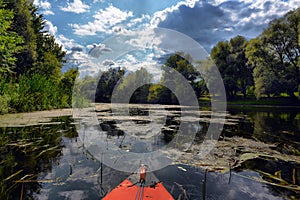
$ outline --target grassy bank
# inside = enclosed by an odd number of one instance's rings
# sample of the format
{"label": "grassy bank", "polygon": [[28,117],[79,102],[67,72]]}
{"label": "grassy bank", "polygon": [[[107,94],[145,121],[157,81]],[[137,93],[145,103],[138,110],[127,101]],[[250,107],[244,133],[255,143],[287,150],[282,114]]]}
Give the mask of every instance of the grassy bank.
{"label": "grassy bank", "polygon": [[[235,98],[237,99],[227,101],[227,105],[230,106],[299,106],[300,108],[300,100],[298,99],[292,99],[288,97],[270,97],[272,98],[265,97],[258,100],[255,98],[250,97],[250,98],[243,99],[245,98]],[[199,105],[202,106],[209,106],[210,104],[210,98],[206,97],[203,97],[199,99]]]}

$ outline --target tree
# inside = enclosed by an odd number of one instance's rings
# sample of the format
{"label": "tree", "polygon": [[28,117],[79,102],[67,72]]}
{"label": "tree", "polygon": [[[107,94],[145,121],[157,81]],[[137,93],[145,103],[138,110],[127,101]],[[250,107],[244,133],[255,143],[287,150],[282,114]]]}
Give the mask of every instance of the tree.
{"label": "tree", "polygon": [[158,87],[158,89],[165,93],[163,96],[169,96],[169,103],[174,104],[178,104],[178,98],[173,94],[180,94],[187,99],[180,99],[183,101],[188,100],[191,94],[183,94],[188,92],[187,89],[182,82],[183,81],[179,76],[175,75],[175,71],[179,72],[182,75],[189,85],[191,85],[194,92],[200,94],[200,90],[201,88],[199,83],[201,79],[201,75],[191,63],[192,59],[190,55],[185,55],[181,52],[172,55],[168,58],[163,66],[162,65],[163,75],[161,81],[161,85],[165,85],[174,86],[173,91],[165,87]]}
{"label": "tree", "polygon": [[99,81],[98,82],[95,97],[95,101],[98,102],[108,103],[111,102],[111,96],[115,87],[125,73],[125,70],[120,68],[109,68],[109,70],[108,71],[104,71],[101,76]]}
{"label": "tree", "polygon": [[125,103],[131,102],[132,103],[147,103],[147,98],[149,91],[150,84],[152,80],[153,76],[144,68],[140,68],[140,69],[133,72],[128,73],[125,77],[122,78],[120,82],[115,89],[114,93],[115,97],[115,100]]}
{"label": "tree", "polygon": [[254,67],[253,74],[255,86],[255,88],[254,92],[257,99],[261,98],[263,94],[265,94],[269,96],[274,93],[276,92],[279,82],[278,77],[272,66],[274,65],[272,55],[271,55],[266,47],[260,39],[253,39],[251,40],[250,40],[246,48],[246,55],[248,59],[248,63],[249,63]]}
{"label": "tree", "polygon": [[12,31],[11,30],[14,15],[12,10],[8,10],[5,5],[3,1],[4,0],[0,0],[0,76],[2,76],[7,73],[12,71],[15,66],[17,59],[15,55],[15,54],[19,52],[22,48],[20,45],[23,41],[21,36],[19,36],[16,32]]}
{"label": "tree", "polygon": [[149,92],[147,98],[147,102],[157,104],[178,104],[177,99],[174,99],[175,97],[169,89],[164,86],[160,84],[151,84],[149,88]]}
{"label": "tree", "polygon": [[44,55],[43,62],[39,63],[39,64],[35,69],[30,72],[33,73],[38,73],[43,75],[48,78],[58,82],[61,80],[62,76],[61,70],[62,66],[62,64],[56,56],[50,52],[46,52]]}
{"label": "tree", "polygon": [[252,66],[247,63],[247,59],[245,54],[247,43],[248,43],[246,39],[242,36],[237,36],[233,38],[232,38],[229,43],[230,49],[230,64],[234,69],[236,73],[234,76],[237,82],[238,89],[243,95],[245,99],[247,94],[246,93],[249,86],[253,85]]}
{"label": "tree", "polygon": [[226,91],[227,97],[230,99],[234,98],[240,91],[246,98],[246,92],[248,87],[252,86],[252,71],[251,67],[247,63],[247,59],[245,55],[247,41],[244,37],[240,36],[236,36],[229,41],[221,41],[212,49],[211,54],[212,58],[219,70],[223,79],[224,84]]}
{"label": "tree", "polygon": [[78,69],[70,68],[72,69],[70,69],[64,73],[63,78],[61,80],[61,87],[63,91],[63,94],[67,95],[68,99],[67,98],[67,103],[70,107],[72,104],[72,99],[74,84],[76,79],[79,74]]}
{"label": "tree", "polygon": [[32,18],[31,19],[32,23],[32,27],[36,36],[37,50],[36,48],[37,57],[36,61],[31,68],[29,72],[32,73],[41,73],[47,77],[56,80],[60,80],[62,76],[61,71],[62,66],[65,61],[64,59],[66,52],[62,50],[62,46],[56,43],[53,35],[51,35],[44,30],[45,21],[42,15],[37,14],[38,8],[32,5],[28,8],[30,9]]}
{"label": "tree", "polygon": [[[54,37],[45,31],[44,28],[45,21],[43,18],[43,16],[38,14],[38,8],[33,5],[31,1],[25,0],[8,0],[8,7],[13,10],[15,14],[12,29],[14,31],[20,35],[24,38],[22,51],[19,52],[16,56],[18,59],[17,65],[14,70],[18,75],[28,73],[26,74],[42,73],[49,78],[53,78],[59,80],[63,75],[60,73],[62,66],[65,61],[64,59],[65,53],[62,49],[62,47],[56,43]],[[50,59],[54,59],[54,60],[50,62]],[[55,78],[54,75],[58,75]],[[53,64],[56,63],[56,66]]]}
{"label": "tree", "polygon": [[[42,16],[38,14],[38,8],[34,7],[31,1],[25,0],[7,0],[3,4],[4,0],[0,0],[0,91],[0,100],[6,108],[3,112],[12,111],[29,111],[71,106],[72,91],[75,73],[71,72],[62,77],[61,69],[64,62],[65,53],[60,45],[55,42],[54,36],[49,34],[44,29],[45,22]],[[67,77],[72,75],[74,77]]]}
{"label": "tree", "polygon": [[19,52],[16,56],[18,60],[16,64],[16,68],[14,68],[14,70],[18,75],[24,73],[33,66],[37,58],[37,51],[36,36],[35,32],[33,28],[33,22],[31,21],[32,17],[32,13],[30,11],[30,6],[32,6],[32,3],[28,3],[30,2],[26,0],[7,0],[7,5],[9,9],[14,10],[14,21],[11,28],[14,31],[19,35],[23,37],[24,41],[22,51]]}
{"label": "tree", "polygon": [[226,94],[229,99],[231,99],[235,96],[237,89],[237,80],[235,79],[236,73],[235,69],[230,64],[230,49],[229,42],[227,41],[219,41],[216,46],[212,48],[211,55],[212,58],[214,62],[218,68],[223,80],[224,85],[226,90]]}
{"label": "tree", "polygon": [[282,18],[273,20],[260,36],[255,39],[251,40],[247,48],[246,54],[249,60],[249,62],[255,65],[254,74],[256,97],[259,98],[264,94],[269,95],[284,92],[288,93],[292,98],[296,97],[293,93],[297,91],[300,84],[300,71],[298,61],[300,53],[299,36],[300,8],[289,12]]}

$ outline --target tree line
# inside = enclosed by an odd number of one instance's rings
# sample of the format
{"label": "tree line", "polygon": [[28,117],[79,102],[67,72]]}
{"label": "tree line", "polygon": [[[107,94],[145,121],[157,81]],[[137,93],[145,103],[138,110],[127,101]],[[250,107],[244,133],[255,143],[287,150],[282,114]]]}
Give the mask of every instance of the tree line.
{"label": "tree line", "polygon": [[[269,25],[258,37],[248,40],[244,37],[239,35],[230,39],[229,41],[220,41],[212,48],[210,56],[214,63],[217,67],[222,77],[226,92],[227,100],[233,100],[240,96],[245,98],[254,96],[258,99],[264,97],[279,96],[283,93],[290,96],[293,99],[300,90],[300,62],[299,58],[300,52],[300,8],[286,13],[282,18],[276,19],[270,22]],[[193,66],[189,56],[181,52],[170,56],[166,61],[162,67],[163,75],[160,81],[156,84],[148,84],[138,88],[133,94],[130,100],[133,103],[146,103],[177,104],[178,101],[173,91],[164,86],[167,81],[173,81],[176,86],[175,90],[186,91],[181,88],[179,81],[174,80],[169,69],[173,69],[180,73],[187,80],[194,90],[197,97],[210,95],[206,84],[215,84],[214,75],[210,73],[211,63],[209,59],[197,63],[199,66]],[[136,87],[139,82],[153,79],[152,75],[144,68],[128,74],[123,78],[126,70],[119,68],[112,68],[103,73],[99,81],[95,98],[96,102],[110,102],[115,86],[124,97],[131,87]],[[198,71],[200,64],[204,73],[208,77],[205,82],[202,75]]]}
{"label": "tree line", "polygon": [[65,62],[64,58],[66,53],[59,44],[56,43],[54,36],[45,31],[45,21],[42,15],[38,13],[38,8],[33,5],[31,1],[25,0],[0,0],[0,93],[0,113],[30,111],[64,107],[71,107],[72,90],[74,81],[78,73],[76,69],[72,69],[62,74],[61,69]]}
{"label": "tree line", "polygon": [[211,56],[218,68],[222,76],[228,99],[234,99],[239,92],[245,97],[250,94],[254,94],[258,100],[264,96],[275,96],[283,93],[287,94],[292,98],[296,98],[295,93],[300,91],[300,62],[299,58],[300,52],[300,8],[289,12],[281,18],[271,21],[268,27],[257,37],[248,41],[244,36],[237,36],[228,41],[221,41],[211,50]]}
{"label": "tree line", "polygon": [[[60,45],[56,43],[54,36],[45,31],[45,20],[38,12],[38,8],[27,0],[0,0],[0,113],[32,111],[72,106],[73,85],[78,73],[78,69],[71,69],[63,74],[61,69],[65,62],[65,53]],[[237,36],[227,41],[221,41],[213,47],[210,56],[221,73],[226,91],[227,98],[231,100],[241,95],[245,98],[250,95],[255,95],[257,99],[267,96],[275,96],[283,93],[295,98],[300,89],[300,74],[299,65],[300,43],[299,34],[300,8],[289,12],[281,18],[273,20],[269,25],[258,37],[248,40],[242,36]],[[207,84],[204,80],[203,75],[196,70],[199,66],[193,66],[191,57],[180,52],[170,56],[162,67],[163,75],[157,83],[150,83],[154,77],[147,71],[146,66],[135,72],[129,72],[122,68],[112,68],[101,73],[101,78],[95,82],[92,77],[87,77],[78,82],[81,88],[90,95],[94,95],[95,102],[110,102],[115,87],[117,86],[119,98],[125,97],[130,88],[138,87],[131,97],[130,102],[135,103],[146,103],[177,104],[178,100],[175,93],[186,91],[181,84],[179,79],[174,78],[174,70],[180,73],[191,86],[197,97],[210,95],[206,85],[215,83],[213,74],[210,74],[210,62],[205,60],[197,65],[204,65],[204,73],[209,76]],[[96,91],[89,91],[89,84],[97,84]],[[166,85],[177,85],[172,92]],[[145,82],[149,83],[138,88],[139,82]],[[190,94],[183,95],[187,98]]]}
{"label": "tree line", "polygon": [[[158,83],[152,83],[154,78],[152,74],[148,72],[146,68],[141,68],[134,72],[129,72],[124,76],[126,70],[122,68],[112,68],[102,73],[97,85],[97,88],[95,96],[95,102],[104,102],[109,103],[114,100],[111,97],[115,95],[116,101],[126,103],[148,103],[171,104],[179,104],[178,100],[175,94],[180,92],[183,93],[186,91],[181,84],[182,80],[177,77],[174,73],[174,71],[178,71],[192,87],[195,92],[199,94],[204,83],[200,79],[200,73],[193,66],[190,61],[189,62],[181,52],[170,56],[162,67],[163,75]],[[172,91],[168,86],[175,86]],[[186,98],[191,94],[185,94]],[[127,100],[129,94],[130,99]],[[145,83],[147,84],[140,84]]]}

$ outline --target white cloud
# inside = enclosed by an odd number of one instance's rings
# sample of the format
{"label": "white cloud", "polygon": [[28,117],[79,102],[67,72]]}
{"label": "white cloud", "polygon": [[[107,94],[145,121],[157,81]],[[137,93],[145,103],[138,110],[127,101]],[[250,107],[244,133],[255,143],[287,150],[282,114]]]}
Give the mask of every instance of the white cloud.
{"label": "white cloud", "polygon": [[39,0],[34,0],[33,3],[33,5],[38,6],[39,4]]}
{"label": "white cloud", "polygon": [[46,0],[44,1],[34,0],[33,3],[33,5],[38,6],[41,11],[42,14],[45,15],[54,15],[54,13],[51,9],[51,3]]}
{"label": "white cloud", "polygon": [[50,10],[46,10],[41,12],[43,13],[41,14],[46,15],[54,15],[54,12]]}
{"label": "white cloud", "polygon": [[[208,2],[212,5],[217,6],[229,0],[209,0]],[[251,1],[252,1],[253,0],[251,0]]]}
{"label": "white cloud", "polygon": [[63,7],[59,8],[63,11],[68,12],[73,12],[78,14],[88,12],[88,11],[90,7],[90,6],[85,4],[80,0],[75,0],[71,3],[67,2],[67,7]]}
{"label": "white cloud", "polygon": [[166,20],[167,17],[169,13],[172,13],[177,11],[181,6],[194,7],[197,2],[199,2],[199,0],[185,0],[187,1],[182,1],[171,7],[169,7],[161,11],[155,12],[154,15],[151,20],[151,26],[153,27],[157,27],[158,24],[162,21]]}
{"label": "white cloud", "polygon": [[75,47],[77,48],[73,48],[73,50],[67,53],[66,57],[67,62],[63,68],[63,71],[65,71],[71,68],[77,67],[79,70],[79,76],[83,78],[84,77],[88,75],[92,76],[96,75],[99,71],[100,70],[100,66],[90,57],[84,52],[81,49],[80,51],[80,47]]}
{"label": "white cloud", "polygon": [[113,60],[104,60],[102,63],[103,66],[109,66],[109,67],[116,64],[115,63]]}
{"label": "white cloud", "polygon": [[81,24],[70,24],[70,26],[74,29],[74,33],[78,35],[96,35],[97,32],[112,33],[113,33],[114,29],[114,27],[127,19],[133,16],[133,13],[129,11],[123,11],[111,5],[110,6],[104,9],[100,9],[93,17],[94,17],[94,21],[90,22],[89,23],[80,25]]}
{"label": "white cloud", "polygon": [[[254,22],[260,24],[267,24],[273,19],[276,17],[280,17],[282,16],[290,10],[296,8],[300,5],[300,1],[298,0],[283,1],[281,0],[257,0],[253,1],[245,0],[241,0],[241,1],[246,3],[249,5],[248,8],[254,11],[248,16],[244,17],[242,17],[238,15],[242,13],[232,14],[232,20],[237,21],[237,25],[242,26],[247,24],[248,23]],[[230,10],[229,9],[228,14],[230,14]],[[247,10],[245,9],[245,11],[249,11]]]}
{"label": "white cloud", "polygon": [[[90,50],[88,54],[93,57],[98,58],[104,53],[107,52],[112,52],[112,49],[110,48],[108,48],[104,45],[106,44],[102,44],[100,43],[99,45],[95,44],[93,44],[93,46]],[[90,45],[89,46],[90,48]]]}
{"label": "white cloud", "polygon": [[106,1],[104,0],[93,0],[93,3],[99,3],[97,2],[103,3]]}
{"label": "white cloud", "polygon": [[61,45],[62,45],[63,49],[63,50],[67,51],[65,50],[70,50],[74,48],[75,47],[79,47],[83,49],[84,49],[84,47],[76,43],[74,39],[70,39],[65,37],[65,36],[61,34],[56,37],[56,42]]}
{"label": "white cloud", "polygon": [[51,9],[51,4],[47,1],[40,1],[39,5],[41,8],[46,10]]}
{"label": "white cloud", "polygon": [[144,15],[144,13],[141,17],[137,18],[131,19],[127,25],[125,26],[129,28],[135,27],[139,24],[147,24],[150,19],[151,19],[150,15]]}
{"label": "white cloud", "polygon": [[156,56],[152,53],[148,53],[150,54],[146,54],[145,57],[141,58],[136,57],[136,55],[129,54],[123,55],[125,56],[121,58],[117,60],[116,60],[114,65],[118,66],[122,68],[125,68],[127,71],[132,72],[136,71],[142,68],[144,68],[150,73],[153,75],[153,80],[154,82],[158,82],[160,79],[162,74],[161,65],[161,64],[157,62],[154,58]]}
{"label": "white cloud", "polygon": [[43,28],[51,34],[51,35],[55,35],[57,31],[57,27],[52,24],[52,22],[46,20],[45,23],[45,27]]}

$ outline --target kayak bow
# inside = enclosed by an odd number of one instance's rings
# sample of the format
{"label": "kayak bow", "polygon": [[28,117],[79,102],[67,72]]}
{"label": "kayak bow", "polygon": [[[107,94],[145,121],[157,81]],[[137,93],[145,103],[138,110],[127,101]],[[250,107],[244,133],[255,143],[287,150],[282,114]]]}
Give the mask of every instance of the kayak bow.
{"label": "kayak bow", "polygon": [[134,174],[130,176],[110,192],[102,199],[104,200],[145,200],[149,199],[154,200],[175,200],[172,196],[163,185],[155,176],[153,173],[147,173],[147,174],[146,178],[144,182],[140,182],[138,175],[139,174]]}

